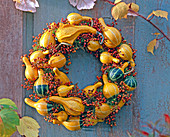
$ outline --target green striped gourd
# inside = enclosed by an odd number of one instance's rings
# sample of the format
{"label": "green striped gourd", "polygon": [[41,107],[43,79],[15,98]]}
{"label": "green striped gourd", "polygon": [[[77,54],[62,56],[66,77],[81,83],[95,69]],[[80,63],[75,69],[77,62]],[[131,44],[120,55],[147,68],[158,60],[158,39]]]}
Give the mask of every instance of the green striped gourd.
{"label": "green striped gourd", "polygon": [[44,81],[43,75],[44,77],[44,73],[42,69],[40,69],[39,71],[38,69],[39,78],[35,81],[34,86],[34,90],[38,96],[43,97],[46,95],[47,95],[47,91],[49,90],[48,83],[45,79]]}
{"label": "green striped gourd", "polygon": [[131,91],[135,89],[136,89],[137,85],[137,83],[136,79],[132,76],[127,76],[124,81],[125,86],[127,91]]}
{"label": "green striped gourd", "polygon": [[118,81],[122,79],[124,76],[124,70],[128,65],[130,63],[126,62],[125,62],[122,67],[117,68],[113,68],[109,71],[109,75],[108,73],[110,79],[114,82],[114,81]]}
{"label": "green striped gourd", "polygon": [[45,116],[46,116],[50,113],[52,113],[52,109],[54,106],[53,105],[46,102],[46,98],[42,98],[40,99],[36,102],[35,102],[28,98],[24,98],[26,99],[24,100],[26,104],[36,109],[39,114]]}

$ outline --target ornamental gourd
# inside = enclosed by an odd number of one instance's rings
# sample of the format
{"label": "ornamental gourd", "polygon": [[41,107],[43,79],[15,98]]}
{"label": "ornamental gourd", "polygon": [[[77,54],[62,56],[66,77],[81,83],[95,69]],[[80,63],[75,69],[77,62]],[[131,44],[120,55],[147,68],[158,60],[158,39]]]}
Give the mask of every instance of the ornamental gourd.
{"label": "ornamental gourd", "polygon": [[59,120],[61,122],[66,121],[68,117],[68,115],[65,111],[61,111],[58,113],[53,113],[53,116],[57,118],[57,120]]}
{"label": "ornamental gourd", "polygon": [[84,111],[84,105],[82,104],[82,100],[80,98],[76,97],[63,98],[61,97],[55,96],[51,96],[50,98],[49,96],[49,101],[50,101],[54,102],[58,104],[62,104],[67,114],[70,115],[76,116],[81,115]]}
{"label": "ornamental gourd", "polygon": [[68,77],[67,78],[66,74],[58,70],[58,68],[53,68],[53,70],[55,74],[54,80],[55,79],[57,82],[59,79],[60,84],[64,85],[65,84],[69,82],[70,81]]}
{"label": "ornamental gourd", "polygon": [[117,85],[113,83],[108,82],[108,79],[106,74],[103,74],[103,80],[104,84],[103,89],[103,95],[107,98],[109,98],[115,95],[119,94],[119,89]]}
{"label": "ornamental gourd", "polygon": [[100,119],[106,118],[112,111],[111,112],[111,107],[106,103],[102,103],[102,105],[100,106],[96,106],[95,109],[95,116]]}
{"label": "ornamental gourd", "polygon": [[50,51],[48,50],[44,51],[44,52],[40,50],[38,51],[33,52],[30,56],[30,62],[33,63],[42,62],[42,61],[45,57],[46,55],[50,53]]}
{"label": "ornamental gourd", "polygon": [[97,89],[98,87],[102,86],[102,82],[97,82],[96,84],[85,87],[83,90],[84,91],[86,95],[92,96]]}
{"label": "ornamental gourd", "polygon": [[48,30],[41,36],[40,41],[40,46],[44,47],[45,48],[49,45],[50,45],[54,46],[56,43],[55,39],[53,35],[53,32],[50,30]]}
{"label": "ornamental gourd", "polygon": [[137,86],[137,82],[135,78],[132,76],[127,76],[124,81],[124,85],[125,85],[127,91],[131,91],[135,90]]}
{"label": "ornamental gourd", "polygon": [[88,42],[88,44],[87,48],[91,51],[97,51],[99,49],[103,49],[102,46],[103,45],[100,45],[99,41],[92,41],[92,40]]}
{"label": "ornamental gourd", "polygon": [[48,62],[48,63],[51,67],[55,67],[59,68],[63,67],[66,63],[66,57],[61,53],[57,53],[51,57]]}
{"label": "ornamental gourd", "polygon": [[33,81],[35,81],[38,77],[38,69],[37,68],[33,68],[27,57],[23,57],[22,59],[25,64],[26,67],[25,72],[25,76],[28,80]]}
{"label": "ornamental gourd", "polygon": [[[67,44],[73,45],[73,43],[78,36],[83,33],[91,33],[103,36],[102,34],[92,27],[85,25],[77,26],[69,24],[66,24],[60,23],[59,27],[56,32],[55,34],[57,39],[60,43],[69,43]],[[101,44],[103,41],[102,39]]]}
{"label": "ornamental gourd", "polygon": [[73,131],[80,130],[82,126],[82,123],[80,119],[80,116],[76,116],[78,117],[71,117],[66,121],[60,122],[59,120],[55,119],[53,119],[53,124],[60,124],[64,125],[67,129]]}
{"label": "ornamental gourd", "polygon": [[66,86],[67,85],[62,85],[58,87],[57,90],[57,91],[60,97],[61,96],[62,97],[67,96],[68,92],[74,88],[74,85]]}
{"label": "ornamental gourd", "polygon": [[34,86],[34,90],[39,97],[45,97],[43,96],[47,95],[48,89],[49,91],[48,83],[44,78],[44,73],[42,69],[40,69],[39,71],[38,69],[39,78],[35,81]]}
{"label": "ornamental gourd", "polygon": [[118,50],[119,54],[120,57],[124,60],[130,61],[131,66],[134,67],[135,67],[135,64],[133,59],[132,58],[132,50],[129,45],[125,44],[122,44],[119,48]]}
{"label": "ornamental gourd", "polygon": [[[81,16],[80,14],[76,13],[71,13],[67,16],[67,20],[68,20],[70,24],[78,24],[83,21],[89,21],[89,20],[93,21],[91,17],[85,16]],[[91,24],[91,26],[92,26],[92,25]]]}
{"label": "ornamental gourd", "polygon": [[48,114],[52,112],[53,105],[46,102],[46,98],[42,98],[40,99],[36,102],[35,102],[28,98],[24,98],[26,99],[24,100],[26,104],[36,109],[39,114],[45,116],[50,115]]}
{"label": "ornamental gourd", "polygon": [[100,61],[104,64],[108,64],[113,62],[118,63],[120,62],[120,60],[112,56],[111,55],[109,52],[102,52],[100,56]]}
{"label": "ornamental gourd", "polygon": [[126,62],[121,66],[123,67],[116,68],[112,68],[109,72],[109,77],[114,83],[114,81],[118,81],[122,79],[124,76],[124,70],[128,65],[130,63]]}
{"label": "ornamental gourd", "polygon": [[101,28],[104,36],[106,40],[104,44],[109,48],[114,48],[116,47],[121,43],[122,39],[121,33],[115,28],[113,27],[108,27],[105,23],[103,18],[99,18],[99,23],[101,24]]}

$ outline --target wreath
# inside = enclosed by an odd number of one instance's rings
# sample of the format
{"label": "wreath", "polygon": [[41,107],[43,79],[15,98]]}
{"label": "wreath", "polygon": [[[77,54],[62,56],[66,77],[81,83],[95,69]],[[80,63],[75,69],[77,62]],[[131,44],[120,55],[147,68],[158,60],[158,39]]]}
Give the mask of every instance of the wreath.
{"label": "wreath", "polygon": [[[99,122],[105,122],[111,126],[116,126],[115,116],[123,105],[130,105],[129,100],[131,100],[132,93],[131,91],[135,89],[137,85],[136,79],[134,77],[136,74],[135,69],[135,62],[134,64],[136,50],[132,48],[131,44],[126,42],[119,31],[114,26],[117,22],[112,22],[112,25],[106,25],[103,18],[95,19],[77,14],[78,13],[70,13],[65,20],[63,18],[60,23],[55,23],[55,22],[47,24],[47,29],[43,29],[44,32],[35,37],[33,35],[34,40],[33,48],[29,50],[30,52],[28,56],[26,55],[22,56],[23,66],[26,66],[25,73],[25,84],[21,85],[28,90],[33,88],[33,93],[29,95],[29,98],[25,98],[25,103],[36,109],[39,114],[44,116],[45,120],[54,124],[62,124],[69,130],[78,130],[84,127],[94,126]],[[71,64],[70,55],[74,53],[80,48],[98,58],[102,64],[101,68],[102,74],[101,76],[97,76],[97,81],[92,85],[80,90],[78,86],[72,83],[67,76],[69,68]],[[38,101],[33,101],[34,99]]]}

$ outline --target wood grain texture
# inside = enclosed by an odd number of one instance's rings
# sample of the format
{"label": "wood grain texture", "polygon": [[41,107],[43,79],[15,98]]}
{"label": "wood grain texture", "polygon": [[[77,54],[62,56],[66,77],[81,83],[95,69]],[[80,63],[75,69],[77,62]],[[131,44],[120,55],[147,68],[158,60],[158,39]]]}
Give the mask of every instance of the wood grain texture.
{"label": "wood grain texture", "polygon": [[[23,99],[22,98],[22,87],[20,86],[22,82],[22,65],[20,61],[20,57],[22,54],[22,28],[23,23],[22,12],[15,9],[14,4],[14,2],[5,0],[1,0],[0,3],[0,49],[1,47],[0,54],[0,98],[9,98],[13,100],[16,104],[19,109],[18,108],[18,113],[21,114],[22,110]],[[18,136],[18,134],[14,134],[13,136]]]}

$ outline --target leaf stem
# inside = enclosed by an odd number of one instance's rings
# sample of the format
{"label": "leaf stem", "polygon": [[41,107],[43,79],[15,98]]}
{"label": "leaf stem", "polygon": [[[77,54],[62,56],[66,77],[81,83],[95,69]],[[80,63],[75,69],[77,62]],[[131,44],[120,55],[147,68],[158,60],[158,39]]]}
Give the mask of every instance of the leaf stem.
{"label": "leaf stem", "polygon": [[153,14],[152,17],[148,20],[152,20],[154,16]]}
{"label": "leaf stem", "polygon": [[155,40],[160,40],[164,38],[164,36],[158,39]]}
{"label": "leaf stem", "polygon": [[170,38],[166,35],[165,34],[163,31],[152,22],[148,19],[140,14],[136,12],[131,9],[129,9],[129,11],[144,19],[145,20],[155,27],[155,28],[161,32],[163,36],[167,38],[167,40],[169,40],[170,42]]}
{"label": "leaf stem", "polygon": [[107,2],[112,5],[117,5],[115,3],[110,1],[111,0],[105,0],[103,1]]}

